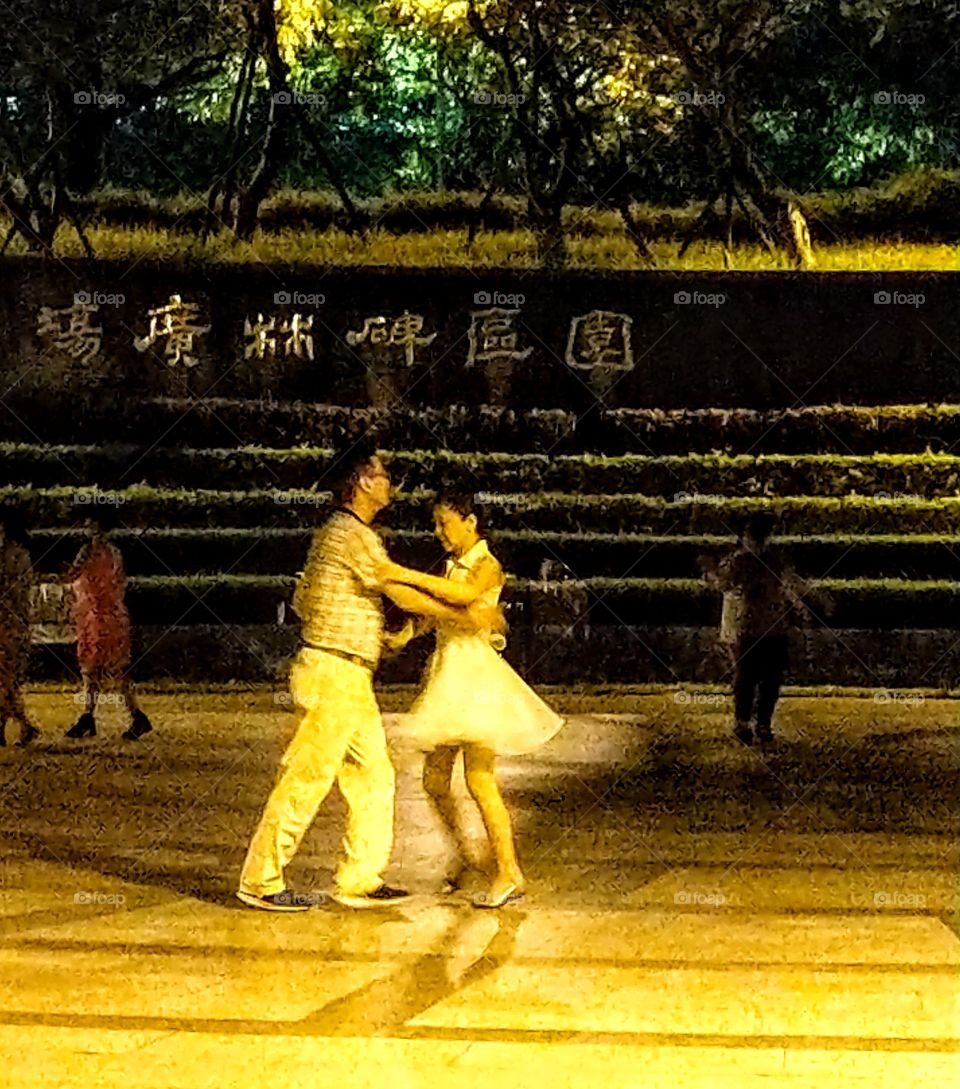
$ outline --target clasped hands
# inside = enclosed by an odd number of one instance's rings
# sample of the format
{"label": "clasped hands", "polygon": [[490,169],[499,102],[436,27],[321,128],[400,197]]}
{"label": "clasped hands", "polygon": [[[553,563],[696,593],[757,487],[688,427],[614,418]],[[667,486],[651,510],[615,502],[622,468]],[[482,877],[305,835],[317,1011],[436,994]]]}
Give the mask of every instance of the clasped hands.
{"label": "clasped hands", "polygon": [[[505,642],[504,637],[509,627],[501,606],[487,604],[477,600],[466,606],[453,606],[434,598],[448,610],[449,618],[442,621],[421,618],[409,618],[402,628],[395,632],[385,632],[383,636],[384,648],[391,652],[397,652],[413,639],[437,623],[448,624],[464,629],[472,633],[484,631],[490,633],[499,645]],[[384,582],[407,583],[410,573],[408,569],[391,561],[380,564],[379,575]]]}

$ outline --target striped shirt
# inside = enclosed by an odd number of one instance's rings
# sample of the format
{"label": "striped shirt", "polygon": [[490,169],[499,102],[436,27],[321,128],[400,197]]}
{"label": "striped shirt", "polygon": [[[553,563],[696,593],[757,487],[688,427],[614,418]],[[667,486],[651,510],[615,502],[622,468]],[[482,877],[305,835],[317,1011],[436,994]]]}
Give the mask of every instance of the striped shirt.
{"label": "striped shirt", "polygon": [[383,628],[383,614],[378,566],[389,559],[378,534],[358,517],[347,510],[337,510],[314,535],[305,567],[294,592],[293,607],[301,622],[301,634],[305,643],[316,648],[335,651],[358,656],[375,669],[380,657]]}

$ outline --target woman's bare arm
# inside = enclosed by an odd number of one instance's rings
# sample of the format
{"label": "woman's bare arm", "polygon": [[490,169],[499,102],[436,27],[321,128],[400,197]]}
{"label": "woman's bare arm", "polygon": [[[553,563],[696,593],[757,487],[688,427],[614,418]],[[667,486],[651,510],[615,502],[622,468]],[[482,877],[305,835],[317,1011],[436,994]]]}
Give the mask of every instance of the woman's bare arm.
{"label": "woman's bare arm", "polygon": [[493,556],[486,556],[474,567],[464,581],[455,581],[444,576],[435,576],[397,565],[390,564],[386,576],[393,582],[399,582],[418,589],[447,604],[457,606],[469,606],[483,594],[501,584],[502,572],[499,564]]}
{"label": "woman's bare arm", "polygon": [[465,608],[458,608],[444,603],[424,592],[403,583],[389,581],[382,586],[382,592],[404,611],[423,617],[472,629],[477,627],[476,623],[470,618]]}

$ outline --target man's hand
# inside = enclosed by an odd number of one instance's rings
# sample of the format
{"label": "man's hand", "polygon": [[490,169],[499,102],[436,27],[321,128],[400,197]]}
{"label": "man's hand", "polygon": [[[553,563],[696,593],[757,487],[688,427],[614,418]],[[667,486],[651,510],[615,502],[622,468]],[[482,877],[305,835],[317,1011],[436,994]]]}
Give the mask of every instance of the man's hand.
{"label": "man's hand", "polygon": [[499,605],[491,606],[476,600],[472,605],[468,606],[465,611],[465,615],[468,625],[475,630],[488,630],[497,634],[505,634],[508,626],[502,609]]}

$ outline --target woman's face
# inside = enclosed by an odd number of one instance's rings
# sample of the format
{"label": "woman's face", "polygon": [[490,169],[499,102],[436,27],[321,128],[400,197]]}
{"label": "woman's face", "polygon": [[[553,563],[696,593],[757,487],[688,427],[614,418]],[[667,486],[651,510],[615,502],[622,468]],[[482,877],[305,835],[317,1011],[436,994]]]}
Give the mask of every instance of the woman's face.
{"label": "woman's face", "polygon": [[435,533],[445,550],[455,555],[460,555],[470,547],[476,538],[476,518],[474,514],[466,517],[444,505],[438,505],[434,510]]}

